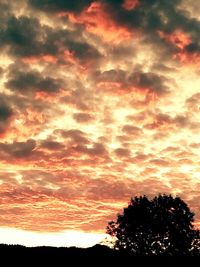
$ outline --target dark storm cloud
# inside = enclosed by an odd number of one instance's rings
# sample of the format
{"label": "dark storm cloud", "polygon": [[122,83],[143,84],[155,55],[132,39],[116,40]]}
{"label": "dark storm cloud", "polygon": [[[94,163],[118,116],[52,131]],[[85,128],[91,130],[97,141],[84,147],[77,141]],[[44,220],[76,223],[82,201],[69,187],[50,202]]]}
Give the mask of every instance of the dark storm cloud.
{"label": "dark storm cloud", "polygon": [[134,87],[140,90],[145,90],[147,89],[149,93],[154,93],[158,95],[166,94],[169,90],[167,85],[165,84],[169,81],[163,76],[152,72],[144,72],[141,70],[136,71],[131,73],[131,74],[122,70],[118,69],[112,69],[112,70],[101,72],[97,71],[96,73],[93,73],[93,79],[98,82],[118,83],[119,84],[122,91],[126,92],[130,90],[132,91]]}
{"label": "dark storm cloud", "polygon": [[5,132],[5,131],[10,120],[13,114],[13,110],[5,103],[4,102],[4,101],[0,99],[0,134]]}
{"label": "dark storm cloud", "polygon": [[[107,6],[107,10],[111,14],[118,24],[125,25],[131,29],[136,28],[140,28],[146,31],[154,31],[160,29],[170,32],[175,28],[181,26],[185,25],[188,29],[195,23],[186,23],[184,14],[177,10],[177,6],[181,3],[181,0],[168,1],[158,0],[140,0],[138,7],[131,10],[125,10],[123,6],[124,0],[103,0],[99,2],[101,2]],[[28,0],[29,6],[41,11],[50,12],[54,13],[57,12],[80,12],[91,4],[96,2],[92,0],[80,1],[70,1],[58,0],[60,1],[46,0],[42,1],[38,0]]]}
{"label": "dark storm cloud", "polygon": [[39,10],[41,10],[47,12],[53,12],[51,13],[67,11],[79,12],[90,5],[93,1],[94,0],[81,0],[77,1],[63,0],[56,0],[58,1],[50,0],[42,0],[44,1],[36,0],[28,0],[29,5]]}
{"label": "dark storm cloud", "polygon": [[181,30],[190,35],[192,43],[187,47],[187,51],[190,52],[199,51],[200,22],[197,19],[189,17],[187,11],[180,8],[181,0],[170,1],[158,0],[142,0],[138,1],[139,4],[134,8],[130,10],[124,9],[123,5],[123,1],[114,1],[106,0],[102,2],[107,3],[107,8],[110,14],[116,22],[119,25],[127,27],[132,31],[136,30],[140,30],[145,34],[144,38],[147,42],[160,47],[160,54],[163,50],[163,55],[167,54],[168,57],[170,53],[174,52],[175,47],[171,44],[164,41],[160,39],[158,35],[158,31],[170,34],[177,30]]}
{"label": "dark storm cloud", "polygon": [[154,73],[149,72],[145,73],[140,72],[136,72],[132,74],[129,77],[128,81],[135,86],[142,89],[150,89],[150,91],[154,92],[159,95],[160,95],[167,92],[168,90],[167,86],[164,85],[165,80],[166,80],[164,77]]}
{"label": "dark storm cloud", "polygon": [[11,13],[11,9],[9,3],[8,3],[5,1],[1,1],[0,6],[0,25],[3,25],[10,15]]}
{"label": "dark storm cloud", "polygon": [[77,58],[81,61],[85,61],[93,59],[97,60],[100,59],[101,56],[99,52],[93,47],[87,43],[81,42],[74,42],[67,40],[65,43],[67,47],[68,47],[71,52],[72,50],[74,54],[76,58]]}
{"label": "dark storm cloud", "polygon": [[15,158],[24,158],[31,155],[32,152],[36,146],[36,144],[35,140],[31,139],[30,139],[25,142],[14,142],[10,144],[6,143],[0,143],[1,154],[3,155],[4,153],[7,155],[11,156]]}
{"label": "dark storm cloud", "polygon": [[40,43],[39,39],[41,36],[41,26],[38,20],[33,18],[29,18],[24,16],[17,18],[12,15],[8,18],[9,19],[4,21],[4,25],[0,28],[0,45],[1,47],[8,46],[10,50],[10,52],[14,55],[18,55],[25,56],[29,55],[38,54],[38,51],[40,51]]}
{"label": "dark storm cloud", "polygon": [[74,57],[82,62],[93,59],[98,60],[101,56],[99,52],[98,52],[96,48],[86,42],[86,41],[82,40],[82,31],[78,29],[78,28],[73,31],[64,30],[60,28],[51,29],[47,27],[43,28],[44,36],[43,42],[40,46],[41,53],[46,54],[50,54],[57,55],[57,58],[62,64],[63,60],[63,54],[66,50],[72,53]]}
{"label": "dark storm cloud", "polygon": [[158,0],[140,0],[139,5],[135,8],[131,10],[126,10],[123,8],[122,1],[109,1],[103,1],[109,4],[112,11],[112,6],[116,7],[117,4],[118,8],[113,10],[112,14],[120,24],[123,24],[131,28],[140,28],[146,31],[155,31],[159,29],[167,32],[171,32],[178,27],[182,28],[184,27],[188,29],[192,28],[196,22],[193,20],[189,21],[184,12],[177,8],[181,2],[181,0],[168,1]]}
{"label": "dark storm cloud", "polygon": [[4,19],[0,28],[0,48],[8,48],[10,55],[24,58],[36,56],[53,55],[59,63],[63,63],[64,59],[64,52],[67,51],[74,54],[72,55],[83,63],[89,59],[90,61],[93,59],[98,60],[101,56],[96,49],[81,38],[82,31],[77,28],[73,31],[71,30],[63,29],[55,24],[54,28],[48,26],[40,23],[40,21],[36,18],[32,18],[24,16],[18,17],[13,16],[15,15],[10,15],[9,17]]}
{"label": "dark storm cloud", "polygon": [[149,30],[151,31],[162,28],[165,26],[163,21],[162,20],[161,12],[162,12],[166,15],[171,17],[170,11],[174,15],[176,12],[176,6],[180,1],[181,0],[173,1],[166,1],[168,2],[161,0],[140,0],[139,3],[138,7],[132,10],[125,10],[122,5],[122,1],[103,1],[109,3],[110,7],[114,6],[118,5],[118,8],[113,10],[113,14],[116,20],[119,24],[123,24],[129,27],[130,28],[134,27],[135,28],[140,28],[147,31]]}
{"label": "dark storm cloud", "polygon": [[6,106],[5,104],[0,102],[0,122],[2,122],[6,121],[11,117],[13,113],[10,107]]}
{"label": "dark storm cloud", "polygon": [[8,81],[6,84],[7,88],[8,88],[13,91],[18,91],[24,94],[24,93],[27,94],[28,92],[41,91],[49,93],[58,92],[62,85],[62,82],[59,80],[54,78],[42,76],[43,75],[39,72],[35,71],[24,72],[26,71],[22,71],[16,70],[13,65],[9,74]]}
{"label": "dark storm cloud", "polygon": [[54,54],[57,52],[57,48],[55,44],[55,40],[49,44],[52,38],[53,30],[46,26],[41,26],[39,20],[35,18],[31,18],[24,16],[17,18],[13,15],[8,18],[9,19],[4,21],[4,25],[0,31],[1,35],[0,36],[1,46],[9,47],[10,53],[15,56],[30,56],[43,54],[48,53]]}
{"label": "dark storm cloud", "polygon": [[185,47],[185,51],[189,53],[199,53],[200,51],[200,44],[196,43],[192,43],[190,44]]}

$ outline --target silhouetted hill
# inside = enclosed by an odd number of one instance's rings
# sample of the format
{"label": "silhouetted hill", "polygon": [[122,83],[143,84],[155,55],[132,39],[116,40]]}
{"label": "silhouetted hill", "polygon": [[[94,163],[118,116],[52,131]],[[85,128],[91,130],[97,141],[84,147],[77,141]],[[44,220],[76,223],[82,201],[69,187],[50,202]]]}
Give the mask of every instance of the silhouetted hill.
{"label": "silhouetted hill", "polygon": [[138,266],[138,264],[147,264],[148,266],[152,264],[161,266],[173,266],[175,263],[178,267],[181,262],[188,264],[191,264],[193,260],[198,262],[200,258],[192,259],[187,257],[178,258],[162,256],[148,257],[137,257],[124,252],[124,253],[119,252],[102,245],[96,245],[92,247],[84,249],[84,248],[71,247],[67,248],[63,247],[58,248],[56,247],[33,247],[31,248],[19,245],[8,245],[0,244],[0,255],[2,262],[6,261],[6,265],[0,265],[3,266],[11,266],[10,264],[19,266],[18,264],[25,266],[40,264],[56,266],[108,266],[108,262],[112,264],[109,266],[124,266],[125,264],[129,264],[129,266]]}

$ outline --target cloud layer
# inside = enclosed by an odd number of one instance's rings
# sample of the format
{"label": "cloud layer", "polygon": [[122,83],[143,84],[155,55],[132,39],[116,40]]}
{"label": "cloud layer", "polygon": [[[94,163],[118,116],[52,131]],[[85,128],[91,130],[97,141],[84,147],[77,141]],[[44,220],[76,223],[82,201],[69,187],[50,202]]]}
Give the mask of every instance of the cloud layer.
{"label": "cloud layer", "polygon": [[0,200],[1,206],[0,226],[14,227],[34,231],[43,231],[82,230],[88,232],[104,232],[107,222],[114,217],[126,205],[131,196],[146,194],[150,196],[160,193],[179,195],[188,203],[196,215],[196,222],[200,223],[200,208],[198,200],[200,196],[199,139],[200,84],[199,75],[200,43],[200,20],[195,2],[181,0],[165,1],[159,0],[146,0],[58,1],[18,0],[14,2],[3,0],[0,4],[0,74],[1,78],[0,105]]}

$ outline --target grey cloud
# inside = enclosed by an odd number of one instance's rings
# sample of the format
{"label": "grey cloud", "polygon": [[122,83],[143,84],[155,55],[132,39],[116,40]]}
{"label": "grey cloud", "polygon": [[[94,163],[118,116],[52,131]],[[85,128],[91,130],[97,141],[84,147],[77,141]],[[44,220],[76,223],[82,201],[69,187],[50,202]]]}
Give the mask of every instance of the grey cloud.
{"label": "grey cloud", "polygon": [[66,49],[73,53],[74,57],[78,59],[82,63],[86,63],[84,62],[88,60],[92,60],[92,59],[97,61],[101,56],[97,49],[91,45],[86,42],[82,36],[82,31],[77,28],[72,31],[66,30],[67,29],[64,30],[58,27],[59,28],[51,29],[46,27],[46,28],[43,27],[43,33],[46,37],[46,39],[44,38],[43,42],[41,45],[41,52],[44,53],[49,53],[55,55],[57,55],[58,61],[63,64],[64,63],[63,59],[63,55],[59,55],[59,53],[63,53]]}
{"label": "grey cloud", "polygon": [[98,155],[96,156],[101,155],[105,155],[107,154],[107,150],[106,149],[102,143],[94,143],[92,148],[90,149],[88,149],[88,153],[94,155]]}
{"label": "grey cloud", "polygon": [[97,60],[101,58],[101,54],[92,46],[87,43],[81,42],[80,41],[74,42],[70,42],[68,39],[66,44],[70,50],[74,52],[75,56],[76,57],[80,60],[84,62],[85,61],[93,59],[97,61]]}
{"label": "grey cloud", "polygon": [[48,77],[43,76],[40,72],[34,71],[30,71],[26,72],[22,70],[17,70],[13,69],[13,65],[12,67],[9,74],[9,79],[7,83],[6,84],[7,88],[14,91],[18,91],[24,94],[28,94],[29,92],[40,91],[51,93],[59,91],[62,85],[62,81],[58,79],[50,77],[46,76]]}
{"label": "grey cloud", "polygon": [[1,66],[0,69],[0,77],[4,74],[4,70]]}
{"label": "grey cloud", "polygon": [[4,153],[7,155],[9,155],[15,158],[22,158],[30,156],[32,152],[36,146],[36,144],[35,140],[31,139],[30,139],[25,142],[14,142],[10,144],[6,143],[0,143],[1,154]]}
{"label": "grey cloud", "polygon": [[41,26],[38,20],[36,19],[25,17],[21,17],[17,18],[11,15],[7,21],[5,21],[5,25],[0,29],[0,36],[1,46],[9,46],[10,50],[10,52],[14,55],[19,55],[24,56],[38,54],[38,49],[40,52],[40,43],[39,39],[41,38]]}
{"label": "grey cloud", "polygon": [[70,104],[74,106],[76,106],[77,109],[86,112],[84,111],[88,112],[87,111],[92,109],[93,99],[93,93],[92,93],[84,88],[82,84],[78,83],[74,85],[76,89],[71,91],[71,95],[66,97],[64,97],[61,99],[60,99],[62,103]]}
{"label": "grey cloud", "polygon": [[51,12],[51,13],[67,11],[79,12],[83,10],[84,8],[88,7],[93,0],[82,0],[76,1],[56,0],[58,1],[50,0],[42,0],[44,1],[36,0],[28,0],[28,3],[33,7],[39,10],[41,10],[47,12]]}
{"label": "grey cloud", "polygon": [[93,78],[95,78],[95,81],[100,82],[116,82],[121,84],[122,86],[122,90],[126,91],[133,90],[132,86],[138,88],[136,89],[143,90],[148,89],[150,93],[151,92],[158,94],[156,95],[161,95],[167,93],[169,90],[167,85],[166,84],[168,81],[165,77],[155,73],[151,72],[144,72],[141,70],[135,71],[130,74],[129,73],[119,69],[114,69],[100,73],[102,72],[97,72],[93,74]]}
{"label": "grey cloud", "polygon": [[92,120],[94,120],[94,117],[91,115],[87,113],[76,113],[72,115],[74,116],[73,117],[77,122],[82,123],[86,123]]}
{"label": "grey cloud", "polygon": [[187,45],[185,48],[186,51],[190,53],[199,53],[200,51],[200,44],[194,43],[190,43],[192,44]]}
{"label": "grey cloud", "polygon": [[179,127],[186,127],[190,124],[190,120],[189,120],[188,116],[181,115],[177,115],[173,120],[173,124],[174,123]]}
{"label": "grey cloud", "polygon": [[48,140],[45,140],[41,141],[40,147],[43,148],[54,151],[63,149],[64,147],[65,146],[61,143],[56,141],[50,140],[46,139]]}
{"label": "grey cloud", "polygon": [[161,39],[158,35],[158,30],[169,34],[173,32],[178,29],[183,31],[191,36],[192,40],[192,44],[185,49],[189,52],[195,51],[199,51],[199,44],[200,22],[196,19],[190,17],[186,11],[180,8],[180,4],[182,3],[182,0],[169,1],[157,0],[140,0],[138,7],[132,10],[125,10],[122,6],[121,1],[103,1],[108,4],[109,2],[108,9],[113,17],[117,24],[127,27],[132,31],[137,30],[141,30],[145,35],[144,40],[150,44],[155,45],[154,49],[158,49],[156,48],[159,47],[159,56],[167,58],[170,54],[175,52],[176,48],[171,44]]}
{"label": "grey cloud", "polygon": [[0,103],[0,122],[5,122],[12,116],[13,112],[11,108],[5,105]]}
{"label": "grey cloud", "polygon": [[108,160],[108,153],[105,147],[102,143],[93,143],[91,147],[88,147],[83,144],[80,144],[75,147],[72,148],[73,151],[78,152],[82,154],[87,154],[85,155],[96,157],[96,156],[99,157],[106,157]]}
{"label": "grey cloud", "polygon": [[9,107],[7,103],[6,104],[2,98],[0,101],[0,133],[4,133],[8,124],[14,113],[11,107]]}
{"label": "grey cloud", "polygon": [[158,113],[153,116],[154,117],[154,121],[153,123],[144,125],[145,128],[152,129],[158,128],[164,126],[171,127],[175,128],[176,127],[180,129],[185,128],[189,128],[194,129],[199,125],[198,122],[193,122],[188,114],[179,114],[173,117],[167,114],[162,113]]}
{"label": "grey cloud", "polygon": [[102,73],[98,71],[99,72],[94,73],[95,80],[99,82],[124,82],[122,83],[126,82],[126,72],[122,70],[118,69],[113,69],[111,70],[102,72]]}
{"label": "grey cloud", "polygon": [[157,74],[149,72],[146,73],[136,72],[132,74],[129,77],[129,83],[133,84],[133,85],[142,89],[149,89],[159,95],[167,92],[168,90],[167,86],[164,85],[164,83],[166,79],[163,77]]}
{"label": "grey cloud", "polygon": [[118,1],[118,8],[113,10],[113,1],[109,1],[110,3],[110,8],[113,12],[111,13],[116,20],[120,24],[125,25],[131,29],[134,28],[140,28],[148,33],[149,32],[154,32],[158,30],[162,30],[168,32],[172,32],[176,28],[182,28],[184,27],[189,29],[192,22],[194,25],[194,21],[189,21],[182,10],[178,8],[181,0],[168,1],[158,0],[150,0],[152,1],[144,0],[140,0],[138,7],[132,10],[124,10],[121,4]]}
{"label": "grey cloud", "polygon": [[116,150],[114,151],[117,156],[120,157],[129,157],[130,155],[130,150],[125,148],[116,148],[118,149],[114,149]]}
{"label": "grey cloud", "polygon": [[67,131],[65,130],[60,130],[58,129],[54,131],[54,134],[57,135],[57,134],[67,139],[68,138],[72,140],[74,142],[78,144],[88,144],[90,142],[87,138],[86,134],[82,131],[77,129],[72,129]]}
{"label": "grey cloud", "polygon": [[4,47],[9,48],[9,52],[12,56],[25,57],[33,56],[52,55],[56,56],[58,63],[62,64],[64,63],[63,56],[64,51],[68,50],[74,54],[75,58],[79,59],[83,64],[88,60],[98,60],[101,56],[97,50],[91,45],[86,42],[82,37],[82,31],[78,29],[71,30],[63,29],[55,24],[54,29],[48,26],[40,23],[39,19],[35,18],[25,17],[27,16],[15,17],[14,15],[10,15],[7,19],[4,20],[0,29],[0,47]]}
{"label": "grey cloud", "polygon": [[123,132],[129,135],[140,135],[142,132],[143,131],[139,128],[135,126],[129,125],[124,125],[122,129]]}
{"label": "grey cloud", "polygon": [[199,112],[200,110],[200,93],[196,93],[186,100],[186,105],[190,111]]}

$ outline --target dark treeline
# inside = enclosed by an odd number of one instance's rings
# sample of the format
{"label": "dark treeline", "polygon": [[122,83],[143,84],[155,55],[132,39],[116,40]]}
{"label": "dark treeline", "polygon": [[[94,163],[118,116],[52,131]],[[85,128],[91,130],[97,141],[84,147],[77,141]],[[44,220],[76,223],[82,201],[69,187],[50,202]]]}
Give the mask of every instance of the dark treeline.
{"label": "dark treeline", "polygon": [[110,266],[124,266],[127,264],[130,266],[141,266],[146,265],[148,266],[152,264],[158,266],[174,266],[175,263],[178,267],[181,263],[188,265],[199,261],[199,257],[182,257],[154,256],[144,257],[140,256],[136,256],[126,251],[120,251],[114,250],[106,246],[102,245],[96,245],[92,247],[88,248],[83,248],[71,247],[67,248],[63,247],[58,248],[54,247],[27,247],[19,245],[8,245],[0,244],[0,252],[1,262],[7,263],[0,266],[18,266],[19,263],[22,266],[35,266],[37,263],[37,266],[41,266],[41,264],[45,266]]}

